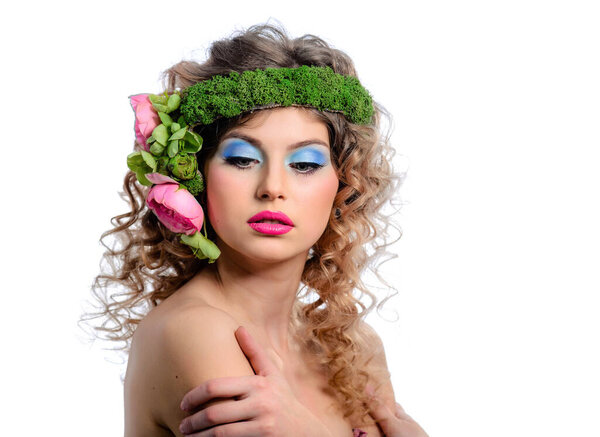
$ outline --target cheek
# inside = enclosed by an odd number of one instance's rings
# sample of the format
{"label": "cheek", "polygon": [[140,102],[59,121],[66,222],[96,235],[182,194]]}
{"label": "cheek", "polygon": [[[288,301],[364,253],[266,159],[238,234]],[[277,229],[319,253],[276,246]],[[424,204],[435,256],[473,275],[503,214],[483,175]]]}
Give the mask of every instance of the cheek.
{"label": "cheek", "polygon": [[207,185],[207,206],[209,219],[212,225],[215,230],[223,225],[227,217],[232,217],[238,209],[239,205],[240,199],[244,198],[245,190],[248,190],[248,186],[239,175],[232,174],[231,169],[227,169],[219,166],[213,166],[208,170]]}
{"label": "cheek", "polygon": [[339,184],[335,171],[332,169],[318,178],[315,178],[308,183],[301,184],[302,188],[302,193],[303,203],[307,209],[315,218],[319,216],[320,220],[314,224],[324,229],[327,224],[329,217],[338,188]]}

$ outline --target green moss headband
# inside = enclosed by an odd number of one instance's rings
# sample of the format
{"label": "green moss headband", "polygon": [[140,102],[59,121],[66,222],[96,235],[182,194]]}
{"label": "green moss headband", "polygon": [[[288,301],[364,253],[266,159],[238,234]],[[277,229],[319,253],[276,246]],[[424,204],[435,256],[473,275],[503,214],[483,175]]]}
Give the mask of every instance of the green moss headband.
{"label": "green moss headband", "polygon": [[367,90],[362,86],[357,78],[336,73],[329,67],[304,66],[296,68],[268,68],[263,70],[245,71],[241,73],[232,72],[228,75],[215,76],[210,79],[195,84],[184,90],[181,105],[181,113],[189,126],[209,124],[220,118],[230,118],[257,109],[276,107],[299,106],[312,107],[322,111],[343,113],[351,122],[358,124],[370,124],[374,110],[372,99]]}

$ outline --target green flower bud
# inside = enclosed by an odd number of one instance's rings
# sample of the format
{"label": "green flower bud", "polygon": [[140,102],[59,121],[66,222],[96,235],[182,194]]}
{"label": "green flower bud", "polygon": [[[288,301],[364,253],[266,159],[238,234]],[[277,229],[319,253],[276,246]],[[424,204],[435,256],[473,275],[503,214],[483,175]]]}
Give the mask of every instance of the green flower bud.
{"label": "green flower bud", "polygon": [[185,186],[188,191],[194,196],[196,196],[204,190],[204,183],[203,178],[200,172],[197,172],[193,179],[185,180],[181,181],[180,183]]}
{"label": "green flower bud", "polygon": [[196,175],[198,166],[197,161],[195,155],[191,154],[179,153],[169,160],[168,166],[168,170],[177,178],[182,180],[186,180],[193,179]]}

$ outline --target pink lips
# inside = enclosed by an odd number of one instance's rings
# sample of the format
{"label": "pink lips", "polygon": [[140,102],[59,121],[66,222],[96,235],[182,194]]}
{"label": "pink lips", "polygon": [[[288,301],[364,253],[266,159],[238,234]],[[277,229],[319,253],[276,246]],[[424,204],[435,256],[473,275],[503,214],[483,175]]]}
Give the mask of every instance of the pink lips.
{"label": "pink lips", "polygon": [[[251,228],[261,233],[271,235],[280,235],[291,231],[294,225],[290,218],[286,215],[280,212],[263,211],[250,218],[247,222]],[[267,223],[259,222],[262,220],[275,220],[281,223]]]}

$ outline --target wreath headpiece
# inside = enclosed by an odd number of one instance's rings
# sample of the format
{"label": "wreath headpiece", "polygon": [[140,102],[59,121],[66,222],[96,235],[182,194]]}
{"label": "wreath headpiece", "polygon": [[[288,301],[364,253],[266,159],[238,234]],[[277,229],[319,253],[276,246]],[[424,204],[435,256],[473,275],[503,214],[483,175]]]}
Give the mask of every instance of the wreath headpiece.
{"label": "wreath headpiece", "polygon": [[371,96],[356,78],[335,73],[330,67],[304,66],[296,68],[268,68],[216,76],[169,95],[138,94],[129,98],[136,117],[134,128],[137,142],[143,150],[129,154],[126,165],[136,174],[139,183],[151,187],[145,202],[165,227],[181,235],[182,242],[190,246],[198,258],[214,262],[220,254],[218,247],[207,238],[203,209],[195,197],[204,190],[204,182],[195,155],[202,147],[202,138],[192,130],[193,126],[210,124],[220,118],[228,118],[265,108],[296,106],[311,107],[323,111],[343,113],[351,122],[358,124],[370,124],[374,111]]}

